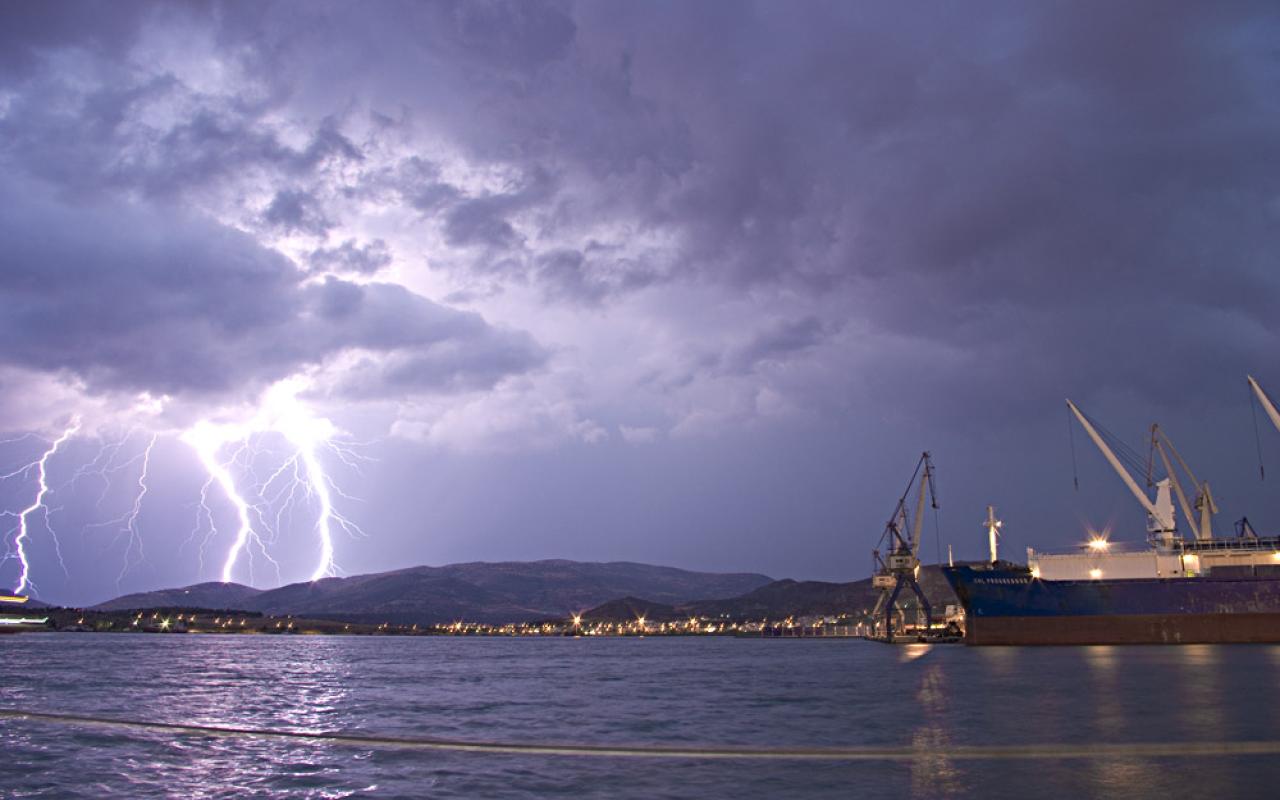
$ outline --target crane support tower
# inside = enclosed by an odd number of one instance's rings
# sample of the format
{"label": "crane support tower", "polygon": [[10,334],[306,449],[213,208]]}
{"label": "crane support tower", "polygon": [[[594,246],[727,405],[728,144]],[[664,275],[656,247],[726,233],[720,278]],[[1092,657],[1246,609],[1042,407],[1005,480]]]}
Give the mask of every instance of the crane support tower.
{"label": "crane support tower", "polygon": [[[932,608],[918,580],[921,565],[918,555],[922,534],[926,497],[932,508],[938,508],[933,483],[934,472],[930,454],[926,451],[921,455],[909,482],[898,502],[881,538],[879,546],[873,553],[875,572],[872,579],[873,587],[879,590],[876,606],[872,613],[872,624],[880,629],[883,614],[882,634],[885,641],[894,642],[894,614],[901,614],[905,626],[908,609],[899,606],[904,589],[908,589],[918,598],[917,628],[923,623],[922,633],[927,633],[932,623]],[[918,496],[915,504],[912,524],[908,526],[908,500],[915,486]]]}

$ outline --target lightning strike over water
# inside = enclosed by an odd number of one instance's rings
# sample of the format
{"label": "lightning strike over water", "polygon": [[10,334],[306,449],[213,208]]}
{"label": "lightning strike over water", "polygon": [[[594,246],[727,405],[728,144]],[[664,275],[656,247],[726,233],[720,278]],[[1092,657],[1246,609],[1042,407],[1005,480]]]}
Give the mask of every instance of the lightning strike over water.
{"label": "lightning strike over water", "polygon": [[37,471],[39,489],[33,503],[18,513],[18,533],[14,541],[14,557],[18,560],[20,567],[19,578],[14,590],[16,594],[21,594],[31,586],[30,575],[30,566],[25,547],[26,541],[30,535],[29,518],[36,511],[43,508],[45,512],[45,526],[56,540],[56,536],[48,522],[48,508],[44,505],[46,496],[49,492],[47,464],[49,460],[67,440],[80,430],[80,420],[77,416],[64,431],[37,460],[22,470],[24,472],[32,468]]}

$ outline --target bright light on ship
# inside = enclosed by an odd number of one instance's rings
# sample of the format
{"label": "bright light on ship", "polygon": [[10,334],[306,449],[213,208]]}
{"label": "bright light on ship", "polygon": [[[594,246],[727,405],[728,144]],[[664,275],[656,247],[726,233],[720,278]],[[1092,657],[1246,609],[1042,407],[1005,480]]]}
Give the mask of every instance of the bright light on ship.
{"label": "bright light on ship", "polygon": [[1088,542],[1088,547],[1095,552],[1104,552],[1109,549],[1110,544],[1107,539],[1099,537],[1095,537]]}
{"label": "bright light on ship", "polygon": [[1031,570],[1031,577],[1034,579],[1038,579],[1041,577],[1041,573],[1039,567],[1032,567]]}
{"label": "bright light on ship", "polygon": [[1102,569],[1094,568],[1089,571],[1090,578],[1096,580],[1102,578]]}

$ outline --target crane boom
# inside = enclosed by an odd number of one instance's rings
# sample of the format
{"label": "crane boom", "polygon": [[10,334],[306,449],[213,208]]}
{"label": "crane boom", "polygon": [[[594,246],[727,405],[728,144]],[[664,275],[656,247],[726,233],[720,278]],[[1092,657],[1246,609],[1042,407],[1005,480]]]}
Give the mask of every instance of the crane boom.
{"label": "crane boom", "polygon": [[[1152,449],[1158,453],[1177,496],[1182,511],[1197,540],[1213,539],[1212,524],[1212,515],[1219,512],[1212,495],[1208,482],[1201,482],[1180,454],[1172,441],[1158,424],[1153,424],[1151,430]],[[1173,466],[1175,462],[1189,478],[1195,491],[1194,503],[1189,502]],[[1193,514],[1192,505],[1197,510],[1198,514]],[[1170,454],[1174,459],[1170,462]]]}
{"label": "crane boom", "polygon": [[923,456],[924,466],[923,472],[921,476],[917,503],[914,514],[914,523],[912,533],[912,555],[918,555],[923,530],[924,504],[930,478],[930,465],[927,453]]}
{"label": "crane boom", "polygon": [[[1136,483],[1114,453],[1086,417],[1071,400],[1067,399],[1067,405],[1079,422],[1113,468],[1134,496],[1152,517],[1163,524],[1165,521],[1162,514]],[[1171,523],[1165,527],[1172,527]]]}
{"label": "crane boom", "polygon": [[1252,376],[1247,376],[1248,382],[1253,390],[1270,419],[1278,430],[1280,430],[1280,412],[1268,396]]}
{"label": "crane boom", "polygon": [[1164,448],[1158,438],[1159,434],[1158,426],[1153,425],[1153,445],[1160,458],[1171,481],[1183,513],[1192,529],[1193,533],[1197,539],[1203,538],[1187,497],[1174,471]]}

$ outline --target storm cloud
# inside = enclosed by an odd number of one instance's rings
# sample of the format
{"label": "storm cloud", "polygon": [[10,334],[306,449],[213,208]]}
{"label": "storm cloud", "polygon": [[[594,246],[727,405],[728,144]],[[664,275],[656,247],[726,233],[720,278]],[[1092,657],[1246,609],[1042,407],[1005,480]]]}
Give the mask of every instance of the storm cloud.
{"label": "storm cloud", "polygon": [[[350,349],[391,355],[414,366],[400,385],[421,390],[443,389],[460,382],[483,387],[538,365],[543,352],[528,336],[492,328],[477,314],[447,308],[390,283],[356,284],[333,276],[314,282],[290,260],[247,235],[209,221],[141,206],[71,206],[30,190],[1,196],[0,304],[6,308],[0,326],[5,345],[0,354],[8,364],[34,369],[70,371],[86,381],[91,390],[148,392],[155,395],[248,393]],[[434,355],[440,347],[450,350],[447,360]],[[391,371],[404,376],[406,366]]]}
{"label": "storm cloud", "polygon": [[[820,573],[850,525],[877,528],[880,495],[898,491],[883,469],[938,441],[952,448],[956,494],[979,511],[993,485],[1023,519],[1078,519],[1084,511],[1043,487],[1062,477],[1062,427],[1063,395],[1137,432],[1154,416],[1189,434],[1187,450],[1236,477],[1237,449],[1253,445],[1242,379],[1250,371],[1280,391],[1280,270],[1280,15],[1274,3],[976,3],[911,7],[835,2],[383,2],[11,4],[0,12],[0,363],[41,398],[60,380],[94,404],[142,392],[186,398],[199,407],[249,401],[273,382],[305,372],[327,414],[353,417],[395,440],[401,464],[428,472],[444,457],[471,483],[437,500],[456,540],[442,541],[430,559],[572,554],[674,561],[691,566]],[[614,506],[653,524],[596,540]],[[1276,509],[1252,485],[1234,490],[1238,508]],[[417,534],[388,511],[389,535],[409,552]],[[798,551],[778,542],[777,531],[795,529]]]}

